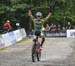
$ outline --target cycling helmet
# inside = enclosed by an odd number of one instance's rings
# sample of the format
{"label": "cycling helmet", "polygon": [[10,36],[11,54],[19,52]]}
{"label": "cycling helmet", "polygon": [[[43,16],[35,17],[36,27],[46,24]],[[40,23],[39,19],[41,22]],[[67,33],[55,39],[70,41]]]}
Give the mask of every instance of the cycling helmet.
{"label": "cycling helmet", "polygon": [[41,12],[37,12],[36,15],[37,16],[42,16],[42,13]]}

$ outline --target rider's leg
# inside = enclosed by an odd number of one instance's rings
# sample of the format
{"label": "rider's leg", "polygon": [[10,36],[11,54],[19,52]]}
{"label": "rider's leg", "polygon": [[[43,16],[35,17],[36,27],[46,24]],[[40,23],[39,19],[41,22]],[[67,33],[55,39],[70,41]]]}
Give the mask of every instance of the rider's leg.
{"label": "rider's leg", "polygon": [[42,37],[41,46],[42,47],[45,41],[45,37]]}
{"label": "rider's leg", "polygon": [[34,40],[36,42],[38,39],[38,32],[36,31],[35,30],[33,42]]}
{"label": "rider's leg", "polygon": [[41,42],[41,47],[42,47],[45,41],[45,36],[43,32],[41,32],[42,41]]}

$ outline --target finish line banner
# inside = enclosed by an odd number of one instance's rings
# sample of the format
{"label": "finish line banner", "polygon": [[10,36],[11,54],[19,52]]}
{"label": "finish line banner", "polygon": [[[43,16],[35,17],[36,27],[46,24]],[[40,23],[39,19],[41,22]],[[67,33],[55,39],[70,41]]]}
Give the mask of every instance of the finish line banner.
{"label": "finish line banner", "polygon": [[72,30],[67,30],[67,38],[75,38],[75,29],[70,29]]}

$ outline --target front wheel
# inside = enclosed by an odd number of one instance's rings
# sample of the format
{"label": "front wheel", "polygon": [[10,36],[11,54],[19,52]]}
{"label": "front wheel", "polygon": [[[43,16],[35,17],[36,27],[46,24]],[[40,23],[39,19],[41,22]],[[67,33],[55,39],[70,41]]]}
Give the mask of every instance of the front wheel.
{"label": "front wheel", "polygon": [[40,43],[36,44],[38,45],[34,44],[33,43],[32,50],[32,62],[39,61],[40,61],[41,56]]}
{"label": "front wheel", "polygon": [[41,52],[37,53],[37,61],[40,61],[41,57]]}

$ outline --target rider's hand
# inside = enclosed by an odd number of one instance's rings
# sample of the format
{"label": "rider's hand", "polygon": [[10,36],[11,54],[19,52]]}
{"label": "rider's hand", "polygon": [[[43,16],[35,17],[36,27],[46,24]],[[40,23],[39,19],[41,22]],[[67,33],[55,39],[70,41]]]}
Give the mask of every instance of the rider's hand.
{"label": "rider's hand", "polygon": [[53,7],[50,6],[49,8],[49,12],[53,12]]}
{"label": "rider's hand", "polygon": [[30,6],[29,5],[28,10],[32,10]]}

